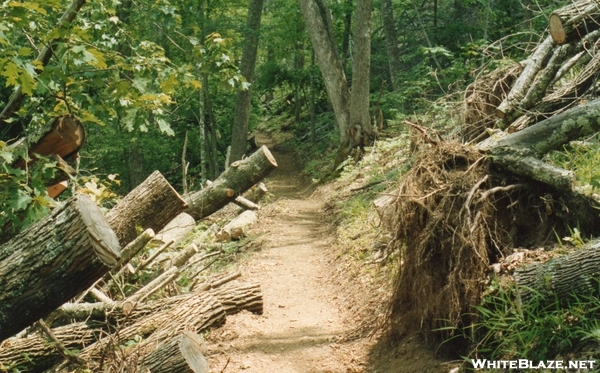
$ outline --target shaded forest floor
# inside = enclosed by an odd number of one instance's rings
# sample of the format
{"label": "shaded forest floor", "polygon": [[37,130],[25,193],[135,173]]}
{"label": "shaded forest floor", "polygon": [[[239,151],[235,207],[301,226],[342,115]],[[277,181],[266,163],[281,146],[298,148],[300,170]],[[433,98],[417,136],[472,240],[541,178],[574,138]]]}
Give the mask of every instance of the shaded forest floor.
{"label": "shaded forest floor", "polygon": [[[293,154],[275,149],[273,153],[279,165],[266,181],[269,191],[275,195],[275,200],[261,211],[259,223],[252,234],[259,234],[262,248],[240,264],[244,279],[261,284],[264,300],[264,315],[256,315],[245,312],[228,317],[224,326],[211,332],[208,337],[208,358],[213,372],[298,373],[385,372],[448,372],[450,367],[438,359],[415,337],[409,337],[394,346],[388,342],[377,325],[387,300],[376,294],[390,294],[379,287],[388,286],[373,280],[350,278],[354,271],[347,268],[362,265],[343,258],[340,254],[331,212],[327,210],[327,188],[317,190],[301,177],[301,171]],[[273,149],[273,145],[267,137],[261,136],[258,141]]]}

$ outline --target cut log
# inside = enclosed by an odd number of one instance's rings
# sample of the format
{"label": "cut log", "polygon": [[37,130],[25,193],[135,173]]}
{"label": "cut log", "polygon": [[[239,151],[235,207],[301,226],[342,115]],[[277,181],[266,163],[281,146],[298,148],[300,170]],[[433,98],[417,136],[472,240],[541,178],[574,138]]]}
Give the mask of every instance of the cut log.
{"label": "cut log", "polygon": [[[553,80],[550,85],[555,84],[557,80],[576,64],[583,67],[576,77],[545,97],[538,103],[534,106],[530,106],[535,102],[526,103],[527,112],[512,122],[509,127],[509,132],[519,131],[539,121],[560,113],[582,99],[595,82],[597,74],[600,69],[600,56],[596,55],[591,55],[589,52],[590,43],[593,45],[600,34],[600,31],[596,30],[585,37],[574,49],[584,51],[580,58],[570,59],[557,70]],[[547,73],[555,73],[553,69]],[[545,81],[544,76],[539,81]],[[532,86],[531,90],[538,90]],[[535,94],[539,95],[540,90]]]}
{"label": "cut log", "polygon": [[553,187],[558,190],[567,191],[571,191],[575,177],[573,172],[553,166],[545,162],[517,150],[503,153],[496,152],[493,157],[494,164],[498,165],[514,174],[527,177],[528,178]]}
{"label": "cut log", "polygon": [[262,182],[261,182],[251,188],[246,192],[243,195],[243,197],[255,203],[257,203],[263,199],[268,193],[268,189],[264,183]]}
{"label": "cut log", "polygon": [[564,44],[580,38],[584,35],[600,27],[600,6],[596,0],[580,0],[572,3],[562,8],[555,11],[550,15],[549,22],[549,32],[554,41],[558,44]]}
{"label": "cut log", "polygon": [[129,300],[117,302],[75,303],[65,303],[53,313],[52,318],[56,320],[74,320],[78,321],[91,320],[109,320],[110,323],[125,326],[131,325],[157,312],[169,309],[191,297],[195,297],[199,294],[211,294],[216,297],[223,306],[226,314],[234,314],[244,310],[258,314],[262,313],[263,307],[262,293],[259,284],[253,283],[231,282],[240,276],[239,271],[231,274],[202,285],[199,289],[191,293],[139,303],[132,308]]}
{"label": "cut log", "polygon": [[184,198],[189,206],[186,212],[198,220],[210,215],[234,200],[236,196],[241,194],[260,181],[272,171],[277,165],[276,161],[269,150],[263,146],[249,157],[239,162],[238,167],[231,167],[224,172],[211,184],[202,190],[185,195]]}
{"label": "cut log", "polygon": [[0,298],[0,340],[7,338],[47,315],[62,304],[88,288],[118,263],[121,255],[118,239],[100,210],[88,196],[78,194],[62,206],[57,208],[48,216],[25,230],[4,245],[0,250]]}
{"label": "cut log", "polygon": [[[64,159],[68,159],[76,154],[85,142],[86,136],[85,130],[82,123],[79,118],[74,115],[69,114],[55,118],[46,125],[11,146],[14,148],[26,147],[29,153],[31,159],[30,164],[36,160],[35,154],[46,156],[54,154]],[[24,168],[25,162],[21,159],[14,166]]]}
{"label": "cut log", "polygon": [[526,62],[523,71],[511,89],[506,99],[501,102],[496,111],[497,117],[504,119],[508,124],[514,120],[514,114],[517,109],[518,105],[525,96],[535,79],[538,73],[547,62],[552,54],[554,43],[549,35],[537,48],[536,50]]}
{"label": "cut log", "polygon": [[125,246],[122,251],[122,255],[121,259],[118,264],[118,268],[122,268],[126,264],[141,251],[142,251],[147,244],[155,237],[154,231],[151,229],[147,229]]}
{"label": "cut log", "polygon": [[196,225],[195,219],[186,213],[181,213],[165,226],[156,236],[151,243],[157,245],[161,245],[172,240],[175,247],[186,238],[188,234],[192,232]]}
{"label": "cut log", "polygon": [[563,145],[585,136],[590,136],[600,131],[600,98],[584,105],[571,109],[540,122],[521,131],[514,133],[492,142],[487,145],[492,154],[496,151],[503,152],[502,148],[525,149],[531,152],[531,155],[540,157],[552,150],[561,149]]}
{"label": "cut log", "polygon": [[600,242],[596,240],[572,253],[555,258],[543,263],[537,263],[515,269],[514,276],[521,302],[526,303],[535,298],[536,292],[550,301],[557,299],[565,301],[574,294],[581,296],[594,294],[598,294],[598,279],[600,264]]}
{"label": "cut log", "polygon": [[[120,360],[122,355],[127,352],[135,354],[135,358],[154,350],[158,344],[167,339],[175,331],[188,330],[199,332],[222,323],[225,317],[225,310],[217,298],[208,293],[194,293],[186,296],[176,297],[176,303],[165,304],[165,309],[154,308],[149,316],[139,318],[132,324],[122,328],[111,338],[104,338],[88,346],[81,351],[80,356],[89,361],[95,358],[116,354],[113,358]],[[137,336],[147,338],[133,350],[117,351],[113,348],[124,341],[135,338]],[[70,370],[62,369],[66,372]]]}
{"label": "cut log", "polygon": [[151,229],[155,232],[161,231],[164,227],[187,207],[186,203],[159,172],[155,171],[142,183],[133,190],[107,214],[107,218],[111,226],[117,235],[119,241],[123,246],[134,240],[138,236],[137,229]]}
{"label": "cut log", "polygon": [[[11,339],[0,345],[0,370],[3,371],[18,367],[18,371],[25,372],[42,372],[61,362],[63,358],[53,345],[46,340],[40,333],[35,333],[22,338]],[[72,351],[80,350],[84,346],[97,340],[98,335],[102,333],[102,330],[85,323],[81,322],[53,328],[52,332],[61,342],[66,349]]]}
{"label": "cut log", "polygon": [[209,373],[208,364],[204,355],[207,351],[205,343],[202,337],[195,333],[185,331],[171,339],[164,342],[154,351],[143,358],[141,364],[142,367],[153,373],[187,373],[191,370],[195,373]]}
{"label": "cut log", "polygon": [[247,210],[232,220],[227,224],[217,233],[216,237],[218,241],[223,242],[229,242],[233,240],[239,240],[244,234],[247,227],[251,225],[257,221],[257,214],[250,210]]}
{"label": "cut log", "polygon": [[244,209],[249,210],[259,210],[260,206],[257,204],[241,196],[239,196],[235,198],[234,203]]}

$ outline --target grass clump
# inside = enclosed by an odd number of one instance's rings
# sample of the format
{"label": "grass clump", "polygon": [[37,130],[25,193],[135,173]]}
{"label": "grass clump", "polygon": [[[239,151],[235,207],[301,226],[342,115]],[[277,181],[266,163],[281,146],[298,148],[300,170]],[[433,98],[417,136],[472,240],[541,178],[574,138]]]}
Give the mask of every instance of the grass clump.
{"label": "grass clump", "polygon": [[600,170],[597,165],[600,164],[600,134],[584,141],[576,141],[572,142],[561,151],[553,152],[549,157],[549,162],[556,166],[566,169],[571,170],[575,173],[575,187],[584,194],[591,195],[599,193],[600,189]]}
{"label": "grass clump", "polygon": [[472,348],[466,360],[484,358],[491,360],[505,360],[526,359],[535,361],[558,360],[587,360],[597,355],[600,350],[600,286],[598,282],[596,294],[581,296],[573,295],[566,300],[555,297],[551,299],[539,295],[526,304],[520,304],[517,300],[517,288],[513,285],[507,286],[495,281],[488,290],[488,294],[482,298],[482,303],[475,307],[478,321],[472,324],[465,335],[472,343]]}

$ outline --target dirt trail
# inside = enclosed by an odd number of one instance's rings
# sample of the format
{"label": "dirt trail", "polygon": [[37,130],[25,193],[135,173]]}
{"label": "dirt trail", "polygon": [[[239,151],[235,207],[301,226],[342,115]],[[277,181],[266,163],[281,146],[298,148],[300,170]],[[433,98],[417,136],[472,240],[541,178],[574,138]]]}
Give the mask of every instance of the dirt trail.
{"label": "dirt trail", "polygon": [[353,327],[346,312],[339,306],[335,288],[331,283],[329,265],[324,252],[331,248],[333,234],[323,220],[322,201],[309,195],[310,191],[300,178],[300,173],[291,154],[273,151],[279,166],[266,181],[268,188],[276,197],[276,201],[261,213],[260,226],[264,243],[262,249],[241,265],[244,280],[261,283],[264,299],[264,315],[244,313],[228,317],[226,325],[209,335],[211,372],[280,373],[316,373],[361,372],[360,363],[354,359],[346,346],[337,341]]}

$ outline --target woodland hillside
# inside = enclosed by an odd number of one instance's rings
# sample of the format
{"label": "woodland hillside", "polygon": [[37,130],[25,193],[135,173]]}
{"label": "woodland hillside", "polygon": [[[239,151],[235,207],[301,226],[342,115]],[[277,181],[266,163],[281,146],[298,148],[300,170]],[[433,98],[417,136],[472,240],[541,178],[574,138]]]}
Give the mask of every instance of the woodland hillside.
{"label": "woodland hillside", "polygon": [[[600,4],[595,0],[452,0],[212,0],[100,1],[70,0],[8,0],[0,8],[0,371],[222,372],[227,371],[322,371],[339,372],[482,371],[472,360],[595,361],[600,355],[599,261],[600,213],[600,106],[597,77],[600,70]],[[293,322],[289,336],[277,334]]]}

